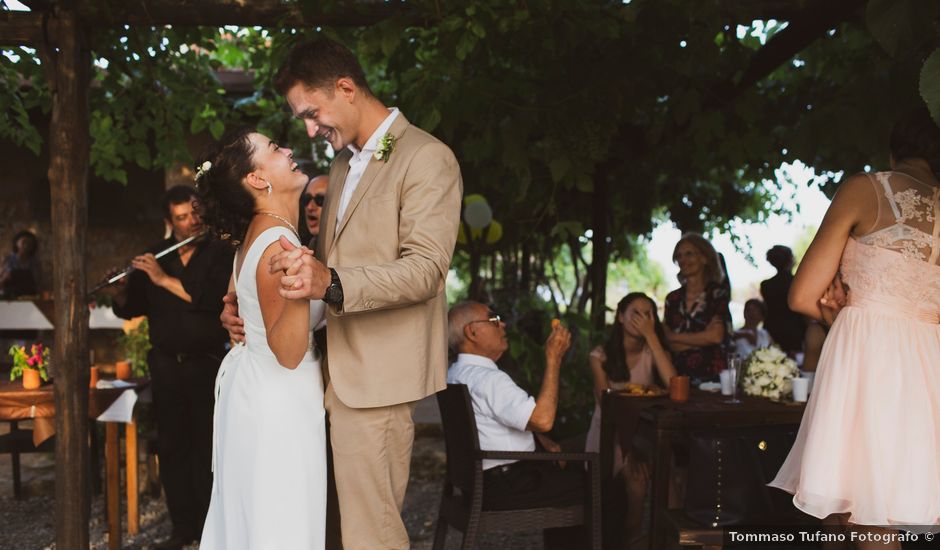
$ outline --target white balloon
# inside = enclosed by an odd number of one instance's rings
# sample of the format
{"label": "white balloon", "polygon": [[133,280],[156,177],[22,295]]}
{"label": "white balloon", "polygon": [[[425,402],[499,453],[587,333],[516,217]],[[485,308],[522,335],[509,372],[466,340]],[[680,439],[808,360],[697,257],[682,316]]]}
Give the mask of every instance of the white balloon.
{"label": "white balloon", "polygon": [[484,200],[466,205],[464,212],[464,219],[472,229],[481,229],[490,224],[493,218],[493,213],[491,208]]}

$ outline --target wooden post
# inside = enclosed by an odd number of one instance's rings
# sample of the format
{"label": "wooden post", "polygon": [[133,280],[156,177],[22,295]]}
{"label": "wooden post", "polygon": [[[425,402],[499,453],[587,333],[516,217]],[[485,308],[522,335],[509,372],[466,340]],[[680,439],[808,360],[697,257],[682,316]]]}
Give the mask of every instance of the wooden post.
{"label": "wooden post", "polygon": [[89,548],[90,488],[88,466],[89,461],[87,432],[89,367],[87,345],[89,312],[86,305],[85,242],[87,219],[87,172],[89,161],[89,109],[87,96],[91,52],[85,47],[74,1],[57,3],[52,19],[56,21],[50,43],[40,45],[53,102],[49,135],[52,245],[55,311],[55,342],[52,362],[56,411],[56,462],[55,507],[56,547],[69,550]]}
{"label": "wooden post", "polygon": [[125,461],[126,481],[127,503],[127,517],[128,533],[135,536],[139,531],[139,520],[138,499],[139,495],[138,482],[138,455],[136,413],[130,423],[125,424]]}

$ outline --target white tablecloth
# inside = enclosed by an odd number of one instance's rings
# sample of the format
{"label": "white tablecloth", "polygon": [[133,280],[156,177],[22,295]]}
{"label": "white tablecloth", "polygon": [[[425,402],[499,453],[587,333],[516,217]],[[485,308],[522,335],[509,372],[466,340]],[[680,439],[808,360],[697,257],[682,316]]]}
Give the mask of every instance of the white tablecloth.
{"label": "white tablecloth", "polygon": [[[53,330],[53,326],[34,302],[27,300],[15,300],[13,301],[0,301],[0,330]],[[124,320],[117,317],[110,307],[94,307],[90,310],[89,329],[123,329]]]}

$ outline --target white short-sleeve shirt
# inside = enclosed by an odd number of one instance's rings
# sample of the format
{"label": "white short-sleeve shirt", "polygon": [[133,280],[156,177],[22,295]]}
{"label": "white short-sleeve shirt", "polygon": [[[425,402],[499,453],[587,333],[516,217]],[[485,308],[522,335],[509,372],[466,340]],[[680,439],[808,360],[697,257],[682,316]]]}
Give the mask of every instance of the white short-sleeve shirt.
{"label": "white short-sleeve shirt", "polygon": [[734,340],[734,343],[737,353],[741,358],[745,359],[756,349],[769,347],[771,344],[771,339],[769,334],[764,328],[758,328],[756,334],[756,342],[753,346],[745,337],[738,338]]}
{"label": "white short-sleeve shirt", "polygon": [[[447,378],[448,384],[465,384],[470,394],[479,436],[480,450],[507,451],[536,451],[533,433],[525,429],[535,407],[535,399],[515,384],[509,375],[499,369],[493,361],[485,357],[472,354],[459,354],[456,361],[449,368]],[[483,470],[517,461],[483,459]]]}

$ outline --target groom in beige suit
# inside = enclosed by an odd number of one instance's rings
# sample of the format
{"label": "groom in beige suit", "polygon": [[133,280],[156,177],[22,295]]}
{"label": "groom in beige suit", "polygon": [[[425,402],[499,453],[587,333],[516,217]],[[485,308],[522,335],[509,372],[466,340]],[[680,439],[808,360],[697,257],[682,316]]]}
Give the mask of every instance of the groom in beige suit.
{"label": "groom in beige suit", "polygon": [[335,151],[316,253],[281,242],[285,249],[272,263],[272,270],[284,270],[281,294],[287,298],[323,299],[327,303],[328,375],[325,403],[328,412],[344,549],[408,549],[409,539],[400,515],[408,481],[414,430],[412,414],[417,401],[446,387],[447,311],[445,284],[459,224],[462,184],[458,163],[450,149],[436,138],[409,123],[397,109],[388,109],[371,93],[359,63],[350,51],[335,42],[320,39],[295,45],[274,81],[295,115],[304,121],[310,138],[324,137]]}

